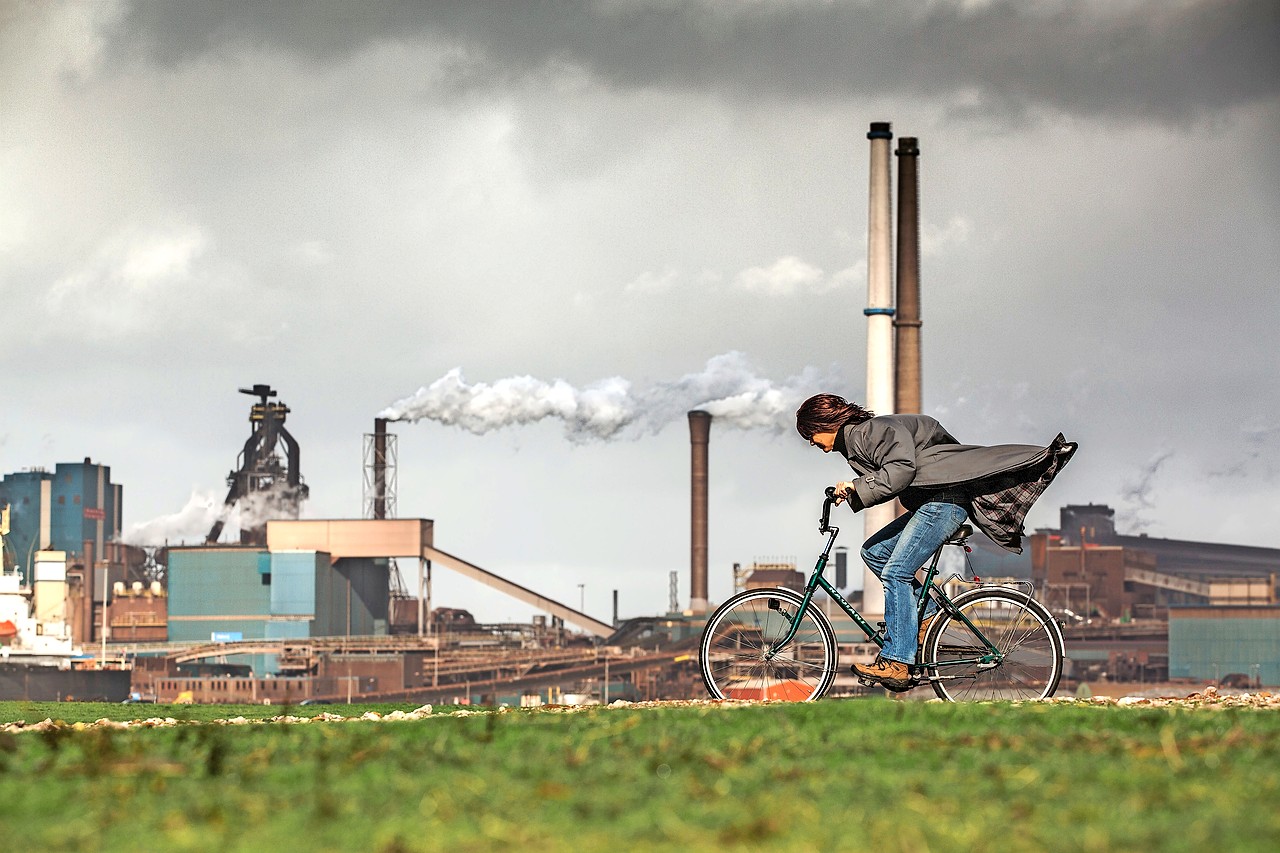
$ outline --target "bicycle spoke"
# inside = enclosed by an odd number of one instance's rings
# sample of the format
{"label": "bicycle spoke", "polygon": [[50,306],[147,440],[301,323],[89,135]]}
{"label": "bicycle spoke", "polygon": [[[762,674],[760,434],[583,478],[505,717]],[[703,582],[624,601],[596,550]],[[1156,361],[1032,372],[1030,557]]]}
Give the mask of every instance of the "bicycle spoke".
{"label": "bicycle spoke", "polygon": [[[701,647],[701,664],[704,680],[714,697],[810,699],[821,696],[833,675],[835,652],[834,635],[813,611],[801,614],[801,601],[793,592],[777,590],[759,590],[741,594],[728,602],[708,621]],[[776,646],[789,633],[794,635],[784,648]]]}
{"label": "bicycle spoke", "polygon": [[[941,697],[1003,700],[1040,698],[1051,694],[1056,687],[1061,668],[1061,649],[1046,616],[1038,614],[1027,601],[1011,591],[992,589],[958,600],[957,606],[972,628],[958,618],[949,618],[933,642],[934,665],[929,668],[930,676],[940,676],[934,683],[934,689]],[[990,666],[977,662],[991,653],[976,631],[998,650],[1001,657]]]}

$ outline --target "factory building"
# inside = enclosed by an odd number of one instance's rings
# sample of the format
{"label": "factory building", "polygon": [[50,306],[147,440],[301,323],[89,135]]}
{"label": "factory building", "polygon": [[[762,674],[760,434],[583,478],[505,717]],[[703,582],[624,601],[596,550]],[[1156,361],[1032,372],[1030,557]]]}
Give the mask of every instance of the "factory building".
{"label": "factory building", "polygon": [[[316,551],[270,551],[264,548],[233,546],[170,548],[168,565],[170,642],[230,642],[246,640],[287,640],[326,636],[379,636],[387,634],[390,596],[389,561],[384,558],[334,558],[328,553]],[[261,658],[252,662],[255,670],[270,670],[274,661]]]}
{"label": "factory building", "polygon": [[108,636],[119,641],[164,641],[166,633],[163,589],[155,587],[143,568],[148,556],[141,550],[119,543],[122,528],[123,486],[111,481],[111,468],[86,458],[80,463],[58,463],[52,472],[38,467],[7,474],[0,481],[0,505],[10,507],[10,532],[4,538],[4,567],[18,574],[20,587],[31,586],[42,553],[60,553],[65,564],[65,618],[76,648],[102,640],[104,602],[120,601],[108,618]]}
{"label": "factory building", "polygon": [[1115,531],[1114,510],[1104,504],[1068,505],[1060,509],[1061,529],[1054,531],[1038,531],[1031,539],[1032,577],[1042,600],[1052,609],[1108,619],[1171,618],[1171,608],[1182,606],[1273,605],[1277,600],[1277,578],[1280,574],[1280,549],[1124,535]]}
{"label": "factory building", "polygon": [[5,541],[5,564],[16,567],[24,583],[30,583],[37,551],[44,550],[64,551],[69,561],[93,560],[95,555],[102,555],[108,542],[118,539],[121,529],[122,507],[122,487],[110,481],[110,467],[93,463],[87,456],[81,463],[58,463],[53,472],[38,468],[7,474],[0,481],[0,505],[9,504],[11,511],[11,530]]}
{"label": "factory building", "polygon": [[1169,608],[1169,677],[1202,680],[1234,687],[1280,686],[1280,606],[1229,605],[1225,606],[1191,606]]}
{"label": "factory building", "polygon": [[1280,549],[1125,535],[1115,530],[1114,509],[1100,504],[1062,506],[1059,530],[1040,530],[1030,538],[1031,575],[1039,599],[1064,621],[1070,673],[1079,680],[1103,678],[1119,681],[1198,680],[1239,687],[1280,685],[1280,607],[1276,607]]}

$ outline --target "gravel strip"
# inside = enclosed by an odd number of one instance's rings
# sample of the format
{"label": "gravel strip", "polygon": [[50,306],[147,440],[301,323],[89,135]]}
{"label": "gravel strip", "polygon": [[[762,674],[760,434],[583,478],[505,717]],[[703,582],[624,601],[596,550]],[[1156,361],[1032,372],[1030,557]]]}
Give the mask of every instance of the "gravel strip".
{"label": "gravel strip", "polygon": [[[142,729],[197,725],[243,726],[248,725],[354,722],[393,722],[437,718],[510,713],[526,709],[508,708],[474,710],[464,709],[436,714],[430,704],[411,711],[393,711],[386,714],[371,712],[351,717],[330,713],[323,713],[310,717],[287,715],[255,720],[239,717],[202,722],[158,717],[132,721],[117,721],[102,719],[92,722],[67,723],[60,720],[47,719],[31,724],[21,721],[0,725],[0,732],[10,733],[61,730],[79,731],[93,729]],[[1142,696],[1077,698],[1073,697],[1053,698],[1028,703],[1016,702],[1011,704],[1053,704],[1090,706],[1194,708],[1219,709],[1241,707],[1280,710],[1280,697],[1269,692],[1221,694],[1215,687],[1209,687],[1182,698],[1155,698]],[[780,700],[707,700],[617,701],[603,707],[610,709],[636,709],[698,707],[732,708],[791,704]],[[601,705],[546,705],[535,709],[542,713],[568,714],[600,709]]]}

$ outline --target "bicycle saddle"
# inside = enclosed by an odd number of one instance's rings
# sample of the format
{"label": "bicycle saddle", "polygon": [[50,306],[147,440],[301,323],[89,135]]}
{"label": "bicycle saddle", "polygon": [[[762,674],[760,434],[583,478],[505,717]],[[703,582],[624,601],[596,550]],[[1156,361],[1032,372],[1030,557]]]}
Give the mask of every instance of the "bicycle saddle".
{"label": "bicycle saddle", "polygon": [[945,544],[951,544],[955,545],[964,544],[965,540],[973,534],[973,527],[967,523],[961,525],[954,534],[946,540]]}

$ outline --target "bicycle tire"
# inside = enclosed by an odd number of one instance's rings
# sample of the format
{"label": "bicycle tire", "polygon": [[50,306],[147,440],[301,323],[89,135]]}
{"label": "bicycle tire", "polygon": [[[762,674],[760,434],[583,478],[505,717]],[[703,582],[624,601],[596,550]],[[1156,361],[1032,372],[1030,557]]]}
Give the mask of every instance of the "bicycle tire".
{"label": "bicycle tire", "polygon": [[[947,701],[1029,700],[1050,698],[1056,690],[1063,670],[1064,645],[1059,625],[1043,606],[1028,596],[1007,588],[982,588],[962,594],[952,601],[953,612],[941,612],[929,629],[922,649],[922,661],[936,695]],[[988,651],[970,627],[956,616],[962,612],[1004,656],[995,666],[972,663],[946,663],[950,661],[979,658]]]}
{"label": "bicycle tire", "polygon": [[835,677],[838,652],[835,633],[826,615],[811,605],[805,613],[791,642],[770,660],[765,660],[764,651],[785,636],[803,601],[803,597],[791,590],[775,588],[750,590],[737,594],[718,608],[707,621],[699,646],[699,665],[704,682],[710,695],[717,699],[782,699],[792,701],[813,701],[825,694]]}

